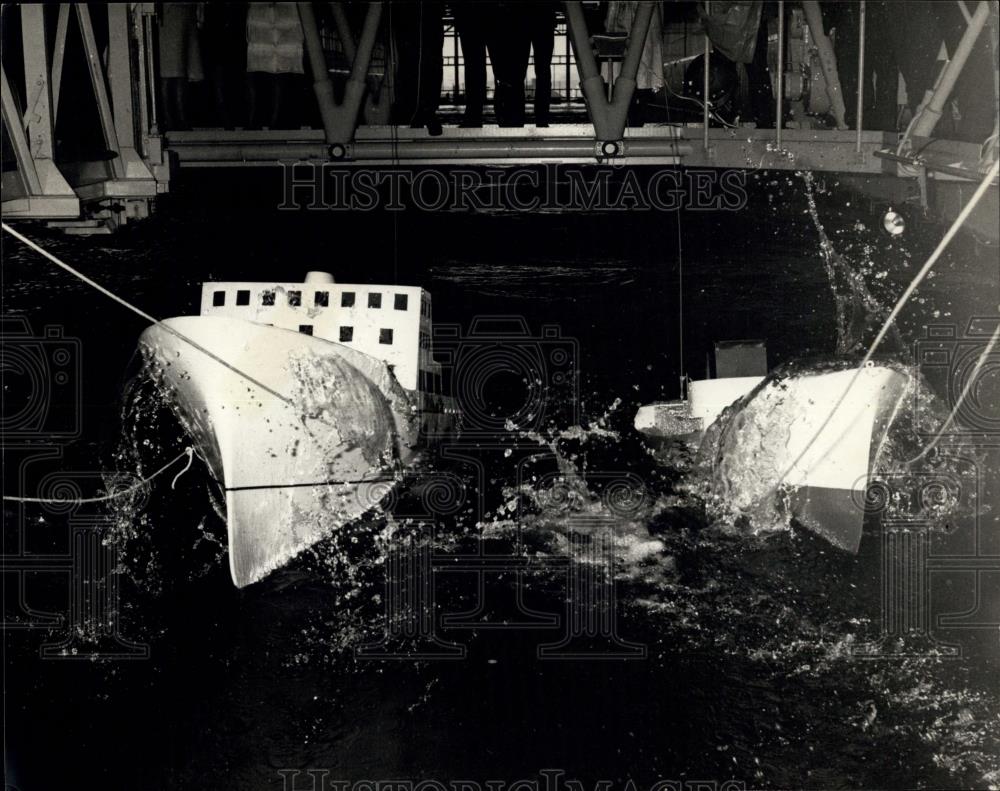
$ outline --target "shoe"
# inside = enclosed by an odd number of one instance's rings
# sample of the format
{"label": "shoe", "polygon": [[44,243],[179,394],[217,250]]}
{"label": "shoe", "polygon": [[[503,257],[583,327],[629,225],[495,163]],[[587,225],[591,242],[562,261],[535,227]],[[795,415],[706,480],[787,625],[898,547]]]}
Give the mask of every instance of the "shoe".
{"label": "shoe", "polygon": [[436,115],[431,115],[426,122],[426,127],[429,135],[434,137],[442,135],[443,130],[440,122]]}

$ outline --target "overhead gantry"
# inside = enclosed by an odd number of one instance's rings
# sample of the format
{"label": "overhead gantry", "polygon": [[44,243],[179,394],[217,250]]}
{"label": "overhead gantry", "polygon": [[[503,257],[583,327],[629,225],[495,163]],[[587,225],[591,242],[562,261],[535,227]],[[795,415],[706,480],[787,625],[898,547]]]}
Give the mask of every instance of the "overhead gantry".
{"label": "overhead gantry", "polygon": [[[991,164],[973,149],[939,140],[934,153],[913,154],[931,133],[971,47],[987,23],[990,3],[982,0],[968,16],[965,35],[920,115],[905,135],[863,129],[863,96],[859,96],[855,129],[845,128],[836,64],[822,30],[817,4],[808,0],[801,5],[818,52],[837,129],[787,128],[780,112],[774,129],[712,128],[709,103],[703,103],[701,123],[627,125],[642,50],[657,3],[647,0],[639,3],[614,77],[603,78],[579,0],[563,3],[567,34],[583,99],[579,122],[509,128],[489,124],[477,129],[445,126],[440,136],[390,123],[393,68],[387,68],[383,90],[373,93],[368,83],[379,31],[385,25],[385,2],[369,2],[359,31],[352,30],[343,2],[330,3],[332,22],[350,67],[337,100],[312,3],[296,3],[322,128],[162,130],[158,113],[158,72],[155,6],[151,2],[107,5],[107,58],[98,48],[88,4],[61,4],[56,14],[40,6],[20,5],[25,91],[20,99],[4,68],[2,97],[4,130],[16,158],[17,171],[3,173],[3,216],[48,219],[73,231],[104,230],[148,214],[151,201],[169,187],[170,167],[270,166],[282,162],[311,161],[346,167],[365,165],[508,165],[564,162],[598,164],[653,164],[745,169],[802,169],[864,175],[888,173],[920,184],[925,194],[927,179],[973,181]],[[59,115],[64,69],[83,67],[88,74],[105,154],[99,158],[56,162],[54,132],[57,119],[69,130],[88,121]],[[775,84],[779,107],[786,101],[785,3],[778,1],[778,63],[783,64]],[[83,63],[67,64],[67,34],[75,23],[83,45]],[[860,25],[859,63],[839,65],[839,69],[864,69],[864,24]],[[704,56],[711,59],[713,47],[704,35]]]}
{"label": "overhead gantry", "polygon": [[[25,91],[19,103],[5,67],[1,70],[3,126],[18,168],[3,175],[3,218],[47,219],[71,232],[87,233],[105,230],[148,215],[151,199],[167,189],[168,173],[156,129],[155,108],[145,93],[134,89],[147,83],[152,69],[152,4],[108,4],[107,9],[107,46],[103,53],[99,48],[88,4],[59,4],[54,27],[45,18],[52,15],[43,4],[19,6]],[[86,119],[59,111],[66,103],[63,78],[68,69],[86,71],[96,113]],[[66,131],[101,141],[102,150],[97,158],[69,159],[61,157],[57,165],[56,122],[61,120]],[[67,38],[75,25],[81,44],[76,62],[67,62]],[[94,118],[97,129],[84,129]]]}

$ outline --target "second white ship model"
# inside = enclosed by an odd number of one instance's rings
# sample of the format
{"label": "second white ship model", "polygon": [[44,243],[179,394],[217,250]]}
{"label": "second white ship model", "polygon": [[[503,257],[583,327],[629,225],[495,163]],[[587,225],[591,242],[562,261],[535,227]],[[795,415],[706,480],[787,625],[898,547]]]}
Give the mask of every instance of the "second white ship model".
{"label": "second white ship model", "polygon": [[431,296],[423,288],[409,286],[341,284],[326,272],[310,272],[303,283],[211,282],[203,284],[200,315],[168,319],[144,331],[139,344],[155,376],[171,391],[173,409],[198,445],[225,497],[231,575],[238,588],[254,583],[333,531],[371,509],[403,469],[417,462],[422,448],[456,432],[458,415],[452,399],[441,393],[441,370],[431,353]]}

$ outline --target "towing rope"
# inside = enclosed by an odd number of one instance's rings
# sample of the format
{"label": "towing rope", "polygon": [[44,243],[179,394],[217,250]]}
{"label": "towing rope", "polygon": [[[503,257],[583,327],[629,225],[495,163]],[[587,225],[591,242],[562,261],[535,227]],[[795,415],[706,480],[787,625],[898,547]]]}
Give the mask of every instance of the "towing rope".
{"label": "towing rope", "polygon": [[[844,401],[861,374],[871,361],[873,356],[901,311],[916,289],[924,279],[945,249],[975,208],[1000,171],[1000,159],[993,165],[928,259],[911,281],[897,301],[844,391],[805,447],[778,480],[779,487],[802,460],[828,425]],[[935,444],[961,406],[971,389],[968,383],[961,393],[948,420],[942,427],[933,444]],[[978,373],[995,344],[998,334],[995,332],[991,343],[986,346],[973,371]]]}
{"label": "towing rope", "polygon": [[150,475],[140,480],[128,488],[102,496],[89,498],[49,498],[3,495],[3,500],[25,503],[36,503],[56,505],[79,505],[106,502],[129,495],[143,487],[186,456],[187,464],[174,478],[171,484],[171,489],[174,489],[178,479],[189,470],[193,462],[194,448],[189,446],[177,456]]}
{"label": "towing rope", "polygon": [[5,223],[1,223],[2,229],[44,257],[98,291],[152,324],[156,325],[204,354],[214,361],[247,380],[261,389],[286,403],[291,404],[291,399],[279,393],[210,351],[195,341],[128,302],[66,263]]}

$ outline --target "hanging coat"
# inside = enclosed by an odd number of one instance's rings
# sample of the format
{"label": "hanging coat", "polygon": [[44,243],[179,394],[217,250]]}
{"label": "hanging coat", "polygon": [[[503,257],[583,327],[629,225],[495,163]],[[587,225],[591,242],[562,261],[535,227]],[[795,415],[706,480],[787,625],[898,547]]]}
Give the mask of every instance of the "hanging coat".
{"label": "hanging coat", "polygon": [[303,34],[296,3],[250,3],[247,12],[247,71],[276,74],[289,73],[304,74],[303,55]]}
{"label": "hanging coat", "polygon": [[[657,3],[651,18],[636,78],[636,88],[646,90],[656,90],[664,86],[662,44],[662,29],[660,21],[660,4]],[[605,30],[609,32],[629,33],[637,10],[638,2],[612,0],[608,5],[605,21]]]}

